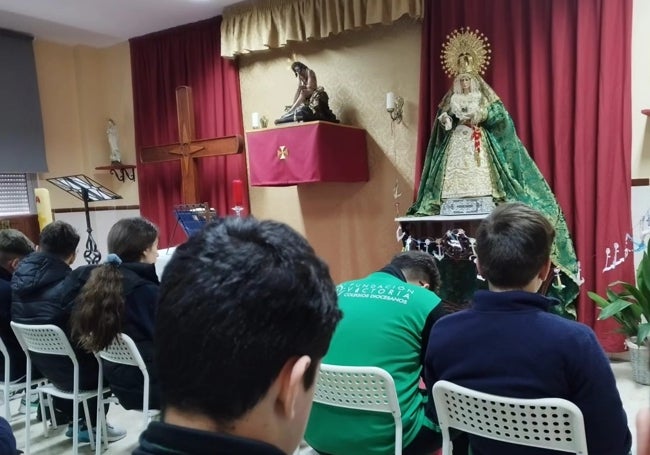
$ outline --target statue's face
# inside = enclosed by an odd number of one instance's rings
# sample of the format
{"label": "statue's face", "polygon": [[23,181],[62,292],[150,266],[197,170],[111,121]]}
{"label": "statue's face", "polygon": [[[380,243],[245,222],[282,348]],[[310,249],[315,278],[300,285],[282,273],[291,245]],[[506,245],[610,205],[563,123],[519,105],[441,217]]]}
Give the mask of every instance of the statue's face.
{"label": "statue's face", "polygon": [[459,76],[460,87],[463,92],[467,92],[471,90],[471,77],[467,75],[463,75]]}

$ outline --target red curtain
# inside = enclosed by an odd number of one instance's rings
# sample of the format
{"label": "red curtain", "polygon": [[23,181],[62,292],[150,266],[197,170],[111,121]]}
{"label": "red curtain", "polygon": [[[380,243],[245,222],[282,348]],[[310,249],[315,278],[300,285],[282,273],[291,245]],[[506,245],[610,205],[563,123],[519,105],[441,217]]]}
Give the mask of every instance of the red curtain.
{"label": "red curtain", "polygon": [[447,34],[460,27],[468,26],[484,33],[491,43],[492,61],[484,77],[500,97],[513,118],[520,138],[551,186],[567,218],[585,279],[577,306],[579,320],[594,327],[605,349],[611,351],[623,351],[621,336],[612,333],[616,327],[613,321],[596,322],[597,310],[586,294],[587,289],[603,293],[607,284],[618,279],[634,280],[632,255],[614,270],[603,272],[606,262],[606,247],[613,250],[615,242],[620,244],[619,258],[624,255],[625,235],[631,232],[630,197],[631,169],[631,42],[632,0],[455,0],[447,2],[426,1],[422,41],[420,110],[416,180],[419,184],[425,152],[438,103],[451,84],[440,66],[440,53]]}
{"label": "red curtain", "polygon": [[[137,174],[141,213],[160,227],[159,247],[163,248],[184,241],[186,237],[173,215],[174,206],[181,203],[181,173],[179,161],[144,164],[140,162],[140,151],[142,147],[171,144],[179,141],[175,92],[176,86],[185,85],[192,87],[196,135],[199,140],[243,133],[238,71],[235,61],[220,58],[220,35],[221,17],[207,20],[136,38],[130,40],[134,106],[135,138],[137,158]],[[199,158],[198,163],[199,195],[201,201],[206,201],[222,216],[232,214],[232,180],[237,179],[247,182],[245,157],[243,153],[235,156]],[[244,193],[244,205],[248,213],[248,195]]]}

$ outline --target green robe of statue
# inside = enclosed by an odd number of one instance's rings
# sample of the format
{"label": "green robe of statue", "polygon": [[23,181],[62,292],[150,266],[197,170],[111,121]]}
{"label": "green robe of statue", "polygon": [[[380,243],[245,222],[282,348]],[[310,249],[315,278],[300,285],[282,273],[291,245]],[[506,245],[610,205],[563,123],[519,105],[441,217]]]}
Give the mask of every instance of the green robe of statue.
{"label": "green robe of statue", "polygon": [[[479,76],[473,76],[478,83],[477,89],[481,91],[482,99],[483,121],[475,127],[480,131],[480,141],[489,159],[492,170],[493,184],[492,196],[497,203],[504,202],[520,201],[543,213],[553,225],[556,231],[556,235],[551,254],[553,265],[561,270],[562,283],[565,287],[561,290],[551,285],[548,294],[561,300],[564,305],[564,309],[575,316],[575,311],[571,305],[578,294],[578,285],[575,280],[578,272],[577,258],[564,216],[549,186],[518,137],[512,120],[503,104],[488,84]],[[453,124],[451,130],[446,130],[439,118],[444,112],[448,112],[453,91],[450,91],[441,102],[428,146],[417,199],[406,213],[411,216],[439,215],[442,201],[442,192],[449,153],[449,144],[452,133],[459,123],[458,119],[452,116]]]}

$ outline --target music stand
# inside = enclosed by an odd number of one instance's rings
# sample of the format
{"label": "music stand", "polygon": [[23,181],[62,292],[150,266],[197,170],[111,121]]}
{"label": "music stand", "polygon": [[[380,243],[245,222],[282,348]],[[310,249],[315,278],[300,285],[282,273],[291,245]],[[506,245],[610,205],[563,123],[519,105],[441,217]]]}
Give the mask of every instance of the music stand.
{"label": "music stand", "polygon": [[98,264],[101,259],[101,254],[98,250],[97,245],[92,235],[92,231],[89,214],[89,202],[93,202],[111,200],[121,199],[122,197],[90,178],[82,174],[77,175],[67,176],[52,178],[48,178],[47,181],[84,202],[84,207],[88,237],[86,243],[86,248],[84,252],[84,258],[88,264]]}
{"label": "music stand", "polygon": [[177,222],[172,233],[171,239],[176,232],[176,227],[180,224],[183,230],[186,234],[188,238],[197,232],[201,230],[204,225],[212,219],[217,217],[215,209],[210,209],[208,203],[202,203],[200,204],[182,204],[174,207],[174,212]]}

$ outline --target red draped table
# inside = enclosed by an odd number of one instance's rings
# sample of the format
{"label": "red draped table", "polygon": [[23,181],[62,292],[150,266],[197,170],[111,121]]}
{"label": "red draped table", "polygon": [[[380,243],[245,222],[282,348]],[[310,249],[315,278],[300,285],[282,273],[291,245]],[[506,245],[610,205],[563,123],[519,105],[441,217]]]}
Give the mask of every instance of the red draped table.
{"label": "red draped table", "polygon": [[267,129],[254,130],[246,132],[247,149],[250,172],[250,181],[252,186],[286,186],[318,182],[349,182],[368,181],[369,177],[365,129],[321,121],[310,122],[290,124]]}

